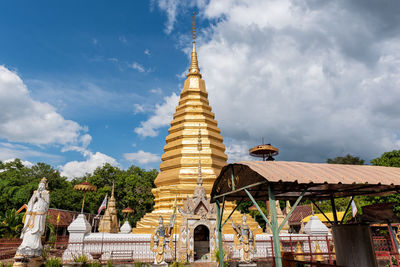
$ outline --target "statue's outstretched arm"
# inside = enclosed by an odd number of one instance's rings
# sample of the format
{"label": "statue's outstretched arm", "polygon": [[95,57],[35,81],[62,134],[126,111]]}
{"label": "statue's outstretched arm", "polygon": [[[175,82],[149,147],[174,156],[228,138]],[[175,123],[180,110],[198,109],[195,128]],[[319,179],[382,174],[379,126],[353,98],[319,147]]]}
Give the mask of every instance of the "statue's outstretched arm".
{"label": "statue's outstretched arm", "polygon": [[176,214],[172,214],[171,216],[170,223],[170,227],[173,228],[174,226],[175,221],[176,217]]}
{"label": "statue's outstretched arm", "polygon": [[230,219],[232,227],[234,228],[232,229],[236,229],[236,226],[233,221],[231,217],[228,219]]}

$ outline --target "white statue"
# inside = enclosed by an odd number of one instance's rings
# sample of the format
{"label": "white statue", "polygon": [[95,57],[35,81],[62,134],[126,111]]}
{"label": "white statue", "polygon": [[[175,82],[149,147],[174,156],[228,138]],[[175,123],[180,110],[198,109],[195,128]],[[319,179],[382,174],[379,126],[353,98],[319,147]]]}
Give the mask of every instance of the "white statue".
{"label": "white statue", "polygon": [[165,263],[164,258],[164,256],[167,251],[167,247],[168,245],[171,251],[173,250],[173,232],[174,224],[176,216],[174,213],[172,216],[171,214],[170,224],[166,226],[164,226],[163,219],[160,215],[159,220],[159,225],[155,230],[154,235],[153,233],[151,237],[150,248],[152,252],[156,252],[156,255],[154,263],[157,264],[163,264]]}
{"label": "white statue", "polygon": [[256,248],[255,239],[253,235],[253,233],[250,228],[246,221],[247,221],[247,219],[245,215],[243,215],[241,224],[235,224],[232,220],[232,218],[230,218],[231,222],[233,228],[236,233],[234,241],[235,245],[235,248],[239,250],[241,249],[243,250],[242,261],[245,262],[249,263],[251,260],[251,254],[257,253],[256,252]]}
{"label": "white statue", "polygon": [[28,202],[24,226],[22,230],[21,237],[23,240],[16,253],[15,258],[30,257],[41,257],[42,253],[42,249],[41,236],[44,234],[45,230],[46,217],[49,206],[49,192],[50,191],[46,190],[47,184],[47,179],[43,178],[40,182],[37,190],[35,190],[29,202]]}

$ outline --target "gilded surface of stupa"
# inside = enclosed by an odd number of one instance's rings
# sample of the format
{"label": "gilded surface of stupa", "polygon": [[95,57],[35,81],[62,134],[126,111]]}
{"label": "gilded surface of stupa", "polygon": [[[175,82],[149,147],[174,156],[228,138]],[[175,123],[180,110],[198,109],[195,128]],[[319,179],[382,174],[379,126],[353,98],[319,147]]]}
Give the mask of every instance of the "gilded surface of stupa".
{"label": "gilded surface of stupa", "polygon": [[117,215],[116,205],[116,201],[114,195],[114,184],[113,184],[111,197],[110,198],[108,202],[106,210],[99,223],[99,227],[98,230],[99,232],[114,233],[118,233],[119,231],[119,227]]}
{"label": "gilded surface of stupa", "polygon": [[[158,219],[160,215],[167,221],[171,215],[176,198],[178,206],[182,206],[183,200],[192,195],[197,185],[199,158],[200,153],[201,162],[202,184],[208,196],[216,179],[222,168],[227,162],[227,157],[221,134],[208,100],[208,94],[198,64],[195,40],[195,29],[193,25],[193,45],[190,66],[176,111],[173,116],[164,148],[164,152],[160,166],[160,172],[155,181],[156,188],[152,190],[155,200],[154,210],[143,217],[132,231],[134,233],[151,233],[158,224]],[[234,207],[233,203],[227,203],[225,207],[227,216]],[[198,152],[198,138],[199,134],[201,138],[202,150]],[[258,227],[257,223],[253,220],[249,220],[252,229]],[[180,227],[181,217],[178,213],[176,227]],[[235,212],[234,217],[240,218],[240,214]],[[175,233],[180,233],[178,228]]]}

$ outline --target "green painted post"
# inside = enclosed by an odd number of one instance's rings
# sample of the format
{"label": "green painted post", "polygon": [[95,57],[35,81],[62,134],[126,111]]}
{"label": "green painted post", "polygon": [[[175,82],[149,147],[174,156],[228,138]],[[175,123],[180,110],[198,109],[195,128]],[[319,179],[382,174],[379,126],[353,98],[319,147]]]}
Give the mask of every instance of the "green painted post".
{"label": "green painted post", "polygon": [[278,267],[282,267],[281,253],[280,249],[279,232],[278,224],[277,219],[277,213],[276,208],[274,191],[271,184],[269,182],[268,187],[269,203],[270,207],[270,211],[271,219],[270,217],[272,227],[271,228],[273,236],[273,241],[275,261],[275,266]]}
{"label": "green painted post", "polygon": [[250,199],[257,209],[262,217],[270,228],[272,228],[272,225],[271,224],[261,209],[258,204],[252,196],[248,191],[247,189],[244,189],[245,193],[246,192]]}
{"label": "green painted post", "polygon": [[220,204],[218,200],[216,200],[217,214],[217,222],[218,238],[219,256],[219,266],[222,267],[224,266],[224,258],[223,251],[222,236],[221,221],[222,221],[220,208]]}

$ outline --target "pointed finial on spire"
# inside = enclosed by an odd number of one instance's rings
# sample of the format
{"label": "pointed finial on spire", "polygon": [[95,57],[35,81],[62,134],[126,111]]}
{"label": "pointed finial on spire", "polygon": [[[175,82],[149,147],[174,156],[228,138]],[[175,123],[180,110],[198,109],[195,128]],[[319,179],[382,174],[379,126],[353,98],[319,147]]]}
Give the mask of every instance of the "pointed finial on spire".
{"label": "pointed finial on spire", "polygon": [[195,42],[196,36],[196,32],[195,17],[195,12],[193,12],[192,19],[192,36],[193,42]]}
{"label": "pointed finial on spire", "polygon": [[191,56],[191,62],[189,70],[189,73],[187,74],[187,78],[188,77],[192,75],[198,76],[201,78],[200,70],[198,65],[196,47],[195,48],[196,31],[195,18],[195,14],[193,11],[192,22],[192,36],[193,42],[192,40],[193,46]]}
{"label": "pointed finial on spire", "polygon": [[114,192],[115,186],[114,185],[114,181],[113,179],[112,192],[112,196],[110,197],[114,197]]}
{"label": "pointed finial on spire", "polygon": [[198,148],[199,155],[198,172],[197,184],[200,186],[201,186],[203,181],[202,177],[201,168],[201,152],[202,148],[201,135],[201,131],[200,124],[199,124],[198,141],[197,150]]}

